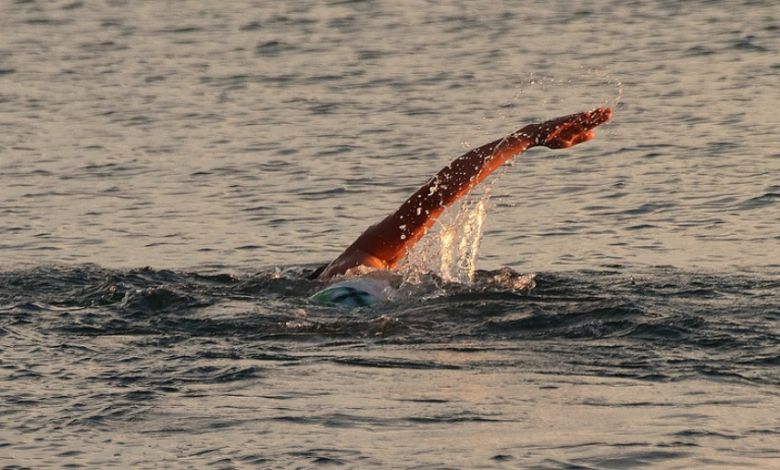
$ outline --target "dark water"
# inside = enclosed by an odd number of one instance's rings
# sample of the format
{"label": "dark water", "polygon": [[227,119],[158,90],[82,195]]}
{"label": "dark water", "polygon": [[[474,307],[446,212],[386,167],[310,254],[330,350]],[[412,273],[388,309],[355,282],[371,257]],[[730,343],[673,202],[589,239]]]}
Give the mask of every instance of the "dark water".
{"label": "dark water", "polygon": [[305,298],[319,287],[302,276],[308,269],[264,272],[242,278],[146,269],[116,272],[92,265],[70,268],[43,268],[3,273],[1,283],[2,386],[4,467],[113,467],[315,468],[324,465],[407,468],[683,468],[756,466],[770,469],[779,453],[780,424],[774,411],[780,404],[780,306],[777,280],[751,276],[702,275],[660,268],[628,273],[622,269],[538,275],[533,293],[518,293],[507,287],[514,274],[508,271],[479,272],[473,286],[443,283],[423,296],[355,310],[310,305]]}
{"label": "dark water", "polygon": [[[475,469],[780,468],[780,279],[780,199],[778,142],[780,11],[771,1],[305,2],[103,2],[12,0],[0,2],[0,468],[352,468]],[[475,282],[446,282],[434,275],[390,303],[353,311],[311,304],[306,298],[321,286],[304,275],[335,256],[369,224],[380,219],[452,157],[532,121],[615,103],[615,118],[592,142],[564,151],[532,150],[492,182]],[[516,290],[517,271],[538,274],[532,293]]]}

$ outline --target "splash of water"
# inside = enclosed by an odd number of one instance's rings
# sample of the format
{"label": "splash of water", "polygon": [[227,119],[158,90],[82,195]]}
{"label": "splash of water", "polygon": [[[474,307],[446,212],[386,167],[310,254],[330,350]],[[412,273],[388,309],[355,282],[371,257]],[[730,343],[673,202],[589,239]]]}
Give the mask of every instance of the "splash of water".
{"label": "splash of water", "polygon": [[474,275],[487,212],[487,204],[489,200],[489,192],[485,192],[478,197],[470,196],[449,209],[438,221],[432,233],[428,234],[406,257],[400,271],[406,283],[419,283],[424,275],[431,273],[448,282],[471,283]]}
{"label": "splash of water", "polygon": [[595,108],[601,106],[614,109],[620,101],[624,93],[624,84],[609,70],[580,66],[574,70],[561,69],[558,74],[540,74],[532,72],[518,80],[513,86],[513,97],[500,107],[501,113],[497,118],[499,122],[504,121],[519,122],[530,119],[532,121],[544,120],[559,115],[564,115]]}
{"label": "splash of water", "polygon": [[444,280],[452,282],[471,283],[476,269],[476,264],[483,233],[483,227],[486,216],[486,208],[489,197],[488,193],[484,193],[479,199],[462,204],[455,216],[453,222],[441,228],[439,235],[440,250],[439,265],[439,274]]}
{"label": "splash of water", "polygon": [[483,187],[481,191],[474,191],[445,211],[437,221],[432,232],[428,234],[409,252],[399,269],[405,283],[419,284],[426,275],[432,274],[447,282],[453,282],[470,285],[474,279],[488,208],[492,186],[507,172],[511,164],[505,166],[491,177],[491,181]]}
{"label": "splash of water", "polygon": [[604,80],[603,86],[616,88],[615,95],[610,99],[604,101],[603,106],[610,108],[615,109],[623,96],[624,92],[624,84],[616,77],[608,71],[604,70],[589,69],[588,73],[596,76]]}

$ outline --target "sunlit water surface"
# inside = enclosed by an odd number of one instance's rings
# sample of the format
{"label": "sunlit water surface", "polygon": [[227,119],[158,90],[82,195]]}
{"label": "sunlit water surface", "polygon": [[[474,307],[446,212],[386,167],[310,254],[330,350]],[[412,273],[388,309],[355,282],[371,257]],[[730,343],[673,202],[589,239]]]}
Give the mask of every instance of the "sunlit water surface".
{"label": "sunlit water surface", "polygon": [[[698,2],[332,2],[45,2],[32,0],[0,3],[0,468],[513,468],[558,469],[672,468],[775,468],[780,460],[780,279],[780,197],[778,140],[780,15],[773,1]],[[467,210],[446,217],[445,229],[478,223],[464,262],[425,252],[434,276],[413,265],[405,272],[419,282],[392,302],[353,310],[314,305],[306,299],[322,286],[305,275],[336,256],[358,233],[393,209],[451,158],[531,122],[604,105],[615,105],[614,121],[600,129],[596,140],[565,151],[529,150],[468,202]],[[519,273],[537,273],[535,290],[518,289]]]}

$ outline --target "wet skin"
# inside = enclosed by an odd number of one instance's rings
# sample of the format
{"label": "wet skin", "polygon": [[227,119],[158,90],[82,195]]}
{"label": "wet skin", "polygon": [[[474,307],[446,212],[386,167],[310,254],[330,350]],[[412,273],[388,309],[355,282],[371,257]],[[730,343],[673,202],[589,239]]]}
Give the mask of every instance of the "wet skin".
{"label": "wet skin", "polygon": [[326,279],[345,273],[349,270],[361,266],[383,269],[396,268],[408,252],[424,235],[443,211],[467,193],[503,164],[532,147],[543,146],[552,149],[568,148],[595,138],[594,128],[611,120],[612,108],[597,108],[592,110],[557,118],[540,123],[530,124],[505,137],[472,150],[454,160],[432,178],[401,205],[399,209],[380,222],[370,227],[361,235],[319,275],[319,279]]}

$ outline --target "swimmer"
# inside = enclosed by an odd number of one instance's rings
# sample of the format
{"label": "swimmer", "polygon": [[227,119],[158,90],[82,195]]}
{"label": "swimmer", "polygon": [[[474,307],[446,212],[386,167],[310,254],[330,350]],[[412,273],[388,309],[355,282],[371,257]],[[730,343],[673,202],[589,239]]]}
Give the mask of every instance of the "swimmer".
{"label": "swimmer", "polygon": [[[598,108],[587,112],[583,112],[529,125],[503,138],[474,149],[454,160],[432,178],[401,205],[399,209],[380,222],[368,228],[334,261],[313,273],[312,277],[321,280],[328,280],[336,276],[349,274],[350,270],[363,267],[384,270],[396,268],[411,249],[427,232],[442,212],[466,194],[503,164],[532,147],[543,146],[552,149],[568,148],[595,138],[594,128],[611,120],[612,108]],[[323,303],[334,303],[332,299],[348,298],[354,307],[374,303],[382,297],[375,292],[365,292],[350,285],[340,283],[313,295],[312,300]]]}

